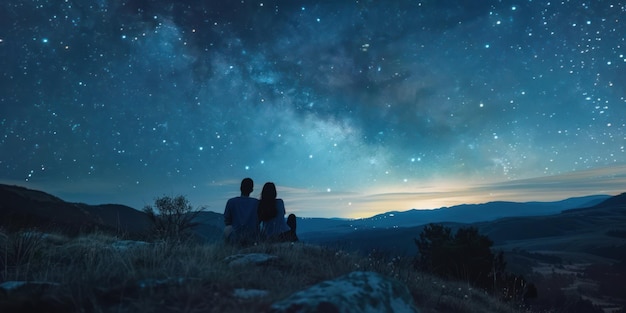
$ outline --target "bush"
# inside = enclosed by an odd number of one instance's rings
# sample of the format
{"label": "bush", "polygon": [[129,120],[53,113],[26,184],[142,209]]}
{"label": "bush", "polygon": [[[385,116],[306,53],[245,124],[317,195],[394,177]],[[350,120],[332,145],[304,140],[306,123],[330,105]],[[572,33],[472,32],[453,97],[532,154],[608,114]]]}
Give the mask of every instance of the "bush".
{"label": "bush", "polygon": [[1,280],[17,280],[27,276],[30,269],[32,260],[41,252],[43,240],[43,234],[35,231],[23,231],[6,234],[0,230],[0,276]]}
{"label": "bush", "polygon": [[201,210],[194,210],[186,197],[179,195],[175,197],[165,196],[155,199],[154,207],[150,205],[145,206],[143,210],[148,216],[153,223],[152,236],[158,239],[167,239],[182,240],[190,237],[191,231],[198,223],[192,222]]}
{"label": "bush", "polygon": [[502,255],[494,256],[490,249],[493,243],[488,237],[480,234],[476,228],[472,227],[459,229],[453,236],[451,229],[440,224],[428,224],[415,241],[419,251],[419,257],[416,263],[417,267],[445,278],[463,280],[481,288],[494,289],[494,278],[496,274],[504,272],[504,268],[506,264]]}

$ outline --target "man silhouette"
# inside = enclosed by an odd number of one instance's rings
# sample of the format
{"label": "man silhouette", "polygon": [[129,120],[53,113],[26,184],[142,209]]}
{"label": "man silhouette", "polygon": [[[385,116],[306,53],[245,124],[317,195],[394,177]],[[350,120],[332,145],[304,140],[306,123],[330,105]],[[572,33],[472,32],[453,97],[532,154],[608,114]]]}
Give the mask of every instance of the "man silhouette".
{"label": "man silhouette", "polygon": [[241,244],[252,244],[259,238],[259,226],[257,213],[258,199],[249,197],[253,189],[253,180],[250,178],[244,178],[241,183],[240,189],[241,193],[240,197],[235,197],[228,200],[224,212],[224,219],[225,225],[224,234],[226,242]]}

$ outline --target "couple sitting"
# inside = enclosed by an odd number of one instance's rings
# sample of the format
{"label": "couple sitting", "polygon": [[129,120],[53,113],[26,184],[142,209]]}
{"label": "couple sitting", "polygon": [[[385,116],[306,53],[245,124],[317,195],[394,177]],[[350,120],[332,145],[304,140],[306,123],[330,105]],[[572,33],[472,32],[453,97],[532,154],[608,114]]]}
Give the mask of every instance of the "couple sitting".
{"label": "couple sitting", "polygon": [[242,179],[240,190],[241,196],[229,199],[224,212],[225,229],[224,234],[226,242],[244,244],[252,244],[260,240],[265,240],[277,242],[299,241],[296,234],[296,216],[291,213],[285,222],[285,207],[282,199],[277,199],[277,192],[274,183],[269,182],[265,184],[262,191],[260,200],[250,197],[250,194],[253,190],[253,180],[249,178]]}

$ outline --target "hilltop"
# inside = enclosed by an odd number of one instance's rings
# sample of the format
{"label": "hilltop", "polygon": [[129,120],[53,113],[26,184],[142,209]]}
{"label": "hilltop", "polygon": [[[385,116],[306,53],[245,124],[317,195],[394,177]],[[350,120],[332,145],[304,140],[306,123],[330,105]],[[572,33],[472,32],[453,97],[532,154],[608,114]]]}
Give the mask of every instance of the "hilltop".
{"label": "hilltop", "polygon": [[[412,264],[417,251],[414,241],[425,225],[415,225],[427,220],[440,223],[454,230],[473,226],[494,241],[494,249],[505,253],[508,269],[538,284],[539,296],[536,305],[548,305],[546,301],[563,305],[579,298],[609,310],[622,307],[626,300],[622,288],[617,287],[626,276],[626,195],[580,197],[549,203],[532,202],[528,203],[493,202],[480,205],[465,205],[428,211],[390,212],[362,220],[304,218],[299,220],[301,239],[307,242],[289,246],[262,245],[241,250],[221,244],[222,215],[214,212],[200,212],[195,219],[197,223],[194,240],[183,244],[172,242],[161,245],[145,242],[134,248],[120,250],[131,238],[147,240],[150,223],[144,212],[120,205],[90,205],[66,202],[47,193],[16,186],[0,185],[0,246],[4,251],[2,281],[22,279],[32,281],[57,277],[53,283],[72,286],[62,290],[53,288],[55,293],[82,293],[72,288],[87,288],[93,292],[110,290],[104,294],[133,291],[139,292],[128,285],[147,279],[169,280],[183,269],[185,279],[216,280],[221,283],[210,288],[236,290],[237,286],[227,281],[242,279],[235,273],[220,268],[224,273],[197,278],[192,272],[204,273],[204,265],[219,269],[228,254],[253,253],[276,253],[283,261],[252,273],[260,281],[238,280],[247,288],[258,286],[266,270],[293,268],[283,279],[294,280],[291,292],[312,284],[357,270],[372,270],[398,278],[408,285],[417,302],[422,301],[423,312],[444,312],[441,306],[454,305],[454,312],[516,312],[512,308],[491,298],[474,303],[462,304],[456,292],[450,293],[443,286],[458,285],[453,282],[445,282],[414,269]],[[253,312],[286,294],[278,292],[276,297],[243,300],[220,294],[225,299],[249,305]],[[167,289],[185,297],[197,297],[186,285],[176,286],[167,285]],[[148,302],[164,295],[151,291],[146,294],[141,292],[134,295]],[[9,253],[15,245],[28,248],[24,255]],[[47,268],[57,268],[61,276],[50,275]],[[90,266],[74,272],[77,262]],[[212,299],[229,310],[239,311],[218,300]],[[100,306],[102,295],[96,294],[97,302],[89,305]],[[84,255],[87,259],[74,259],[70,255]],[[449,296],[451,302],[444,305],[441,299]],[[433,291],[427,284],[439,286]],[[122,263],[112,266],[108,261]],[[72,299],[79,302],[87,299]],[[490,307],[481,307],[488,302]],[[167,299],[175,302],[181,299]]]}

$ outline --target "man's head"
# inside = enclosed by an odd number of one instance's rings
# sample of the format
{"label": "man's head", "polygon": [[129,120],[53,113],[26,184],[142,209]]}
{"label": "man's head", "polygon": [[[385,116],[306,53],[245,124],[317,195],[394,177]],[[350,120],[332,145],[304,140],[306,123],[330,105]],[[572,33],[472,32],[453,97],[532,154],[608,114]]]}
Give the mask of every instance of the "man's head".
{"label": "man's head", "polygon": [[253,180],[250,178],[244,178],[241,183],[240,189],[242,196],[249,196],[250,194],[253,190]]}

